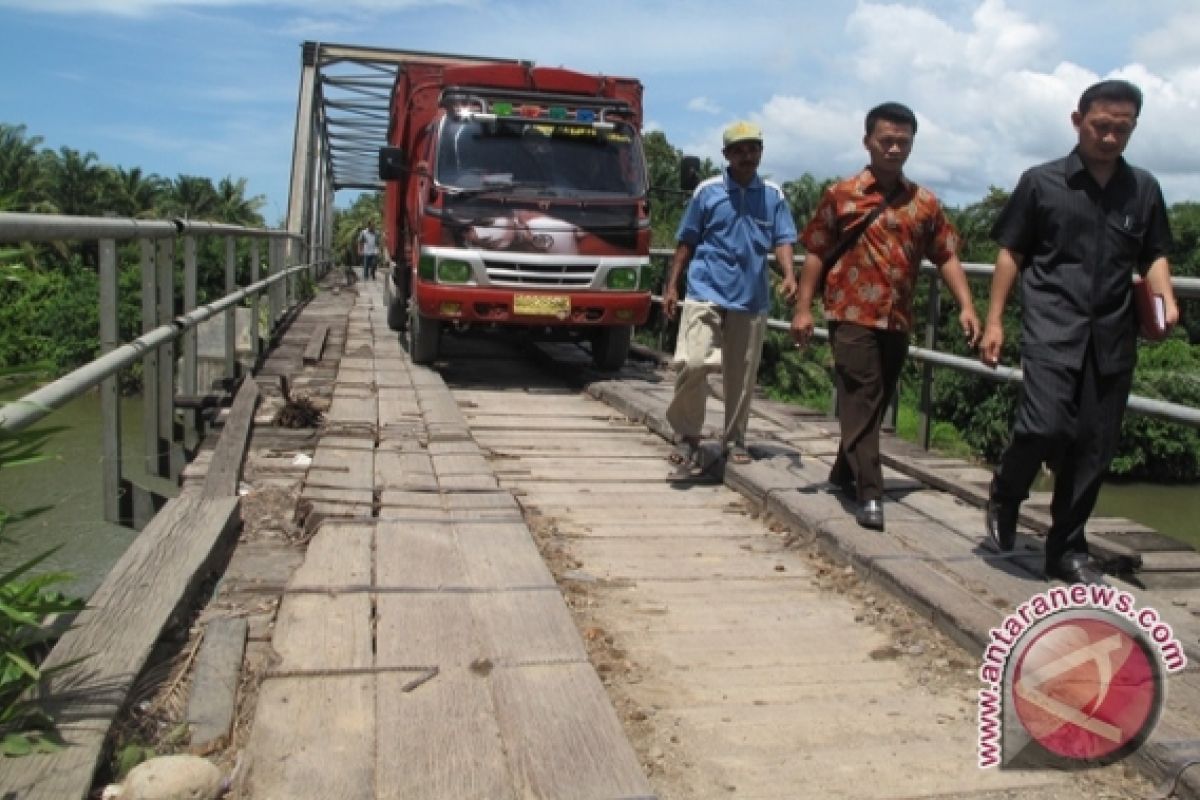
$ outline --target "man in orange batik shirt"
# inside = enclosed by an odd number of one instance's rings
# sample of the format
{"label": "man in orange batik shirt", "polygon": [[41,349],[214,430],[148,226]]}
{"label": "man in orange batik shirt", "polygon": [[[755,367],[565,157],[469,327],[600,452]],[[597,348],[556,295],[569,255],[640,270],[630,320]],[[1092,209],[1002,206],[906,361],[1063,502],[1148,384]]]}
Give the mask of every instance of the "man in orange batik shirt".
{"label": "man in orange batik shirt", "polygon": [[[923,258],[932,260],[961,308],[959,322],[971,346],[976,344],[982,330],[957,253],[957,235],[935,195],[905,178],[902,169],[910,154],[918,123],[911,109],[898,103],[884,103],[866,114],[864,143],[871,159],[867,169],[828,188],[801,237],[806,253],[791,330],[798,346],[806,346],[813,332],[812,302],[823,272],[826,276],[823,298],[834,356],[841,441],[829,481],[841,489],[856,491],[858,524],[877,530],[884,530],[882,470],[879,457],[879,432],[883,416],[894,392],[907,353],[914,289]],[[824,265],[824,259],[849,237],[859,236],[834,264]]]}

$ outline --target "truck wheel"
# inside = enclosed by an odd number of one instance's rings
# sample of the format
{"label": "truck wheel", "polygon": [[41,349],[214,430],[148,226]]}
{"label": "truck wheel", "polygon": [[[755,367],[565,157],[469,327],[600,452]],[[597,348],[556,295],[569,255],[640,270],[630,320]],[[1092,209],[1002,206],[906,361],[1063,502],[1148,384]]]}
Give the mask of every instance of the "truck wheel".
{"label": "truck wheel", "polygon": [[613,326],[599,329],[594,336],[592,344],[592,356],[594,365],[599,369],[605,371],[614,371],[620,369],[624,363],[628,354],[632,337],[632,326]]}
{"label": "truck wheel", "polygon": [[400,332],[406,330],[406,325],[408,313],[407,304],[404,300],[396,297],[391,297],[387,302],[387,324],[390,330]]}
{"label": "truck wheel", "polygon": [[425,317],[414,309],[410,315],[408,324],[409,342],[409,354],[412,361],[417,364],[430,364],[436,359],[437,355],[441,330],[441,320]]}

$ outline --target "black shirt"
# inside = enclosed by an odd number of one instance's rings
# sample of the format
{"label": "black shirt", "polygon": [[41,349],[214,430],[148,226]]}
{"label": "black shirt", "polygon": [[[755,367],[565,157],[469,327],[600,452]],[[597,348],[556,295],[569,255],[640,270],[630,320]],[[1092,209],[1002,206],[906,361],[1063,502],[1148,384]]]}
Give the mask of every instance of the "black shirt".
{"label": "black shirt", "polygon": [[1074,367],[1081,366],[1091,340],[1102,373],[1109,374],[1133,369],[1136,359],[1136,325],[1132,307],[1131,281],[1135,269],[1143,275],[1155,259],[1166,255],[1172,243],[1165,205],[1158,182],[1149,172],[1129,165],[1123,158],[1105,187],[1101,188],[1085,167],[1077,148],[1065,157],[1026,170],[992,228],[991,237],[1003,247],[1025,256],[1021,271],[1022,331],[1022,357]]}

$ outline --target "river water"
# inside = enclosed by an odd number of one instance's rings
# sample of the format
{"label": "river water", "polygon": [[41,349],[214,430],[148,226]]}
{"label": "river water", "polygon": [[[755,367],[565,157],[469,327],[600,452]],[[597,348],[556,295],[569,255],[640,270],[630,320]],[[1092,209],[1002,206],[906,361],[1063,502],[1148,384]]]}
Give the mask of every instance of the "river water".
{"label": "river water", "polygon": [[[34,426],[31,430],[50,432],[40,452],[46,460],[18,466],[0,465],[0,504],[11,514],[29,515],[5,526],[0,552],[0,573],[55,546],[61,548],[38,568],[35,572],[66,571],[73,577],[56,588],[77,596],[88,597],[137,535],[135,530],[104,522],[101,486],[101,428],[99,394],[90,392],[74,400]],[[122,433],[124,458],[130,459],[141,454],[140,399],[132,398],[122,400]],[[23,386],[0,390],[0,401],[13,400],[37,387]],[[138,472],[126,466],[126,474]]]}
{"label": "river water", "polygon": [[[69,403],[33,428],[51,432],[42,450],[47,460],[11,468],[0,465],[0,502],[11,514],[30,513],[29,518],[8,524],[0,546],[0,573],[43,550],[62,545],[60,550],[40,569],[69,571],[74,577],[64,587],[77,596],[89,596],[135,537],[136,531],[102,521],[99,396],[93,391]],[[1200,548],[1200,487],[1193,485],[1170,486],[1132,483],[1110,483],[1102,490],[1096,515],[1127,517]],[[129,398],[122,401],[122,435],[127,474],[138,471],[137,457],[141,452],[141,400]],[[0,401],[15,399],[33,388],[26,386],[0,391]]]}

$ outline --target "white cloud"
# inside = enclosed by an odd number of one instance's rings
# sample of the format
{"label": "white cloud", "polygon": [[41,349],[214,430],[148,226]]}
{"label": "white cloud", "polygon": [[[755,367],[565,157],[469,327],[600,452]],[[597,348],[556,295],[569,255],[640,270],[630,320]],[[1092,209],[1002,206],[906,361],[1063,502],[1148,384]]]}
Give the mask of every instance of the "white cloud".
{"label": "white cloud", "polygon": [[1197,57],[1200,52],[1200,10],[1190,10],[1164,20],[1162,26],[1139,37],[1134,43],[1133,51],[1136,58],[1140,61],[1169,73],[1178,69],[1187,69],[1195,65]]}
{"label": "white cloud", "polygon": [[721,107],[708,97],[701,96],[691,99],[687,104],[688,110],[710,114],[718,114],[722,111]]}
{"label": "white cloud", "polygon": [[[861,144],[863,119],[868,108],[885,100],[900,100],[916,110],[921,125],[907,171],[957,205],[976,201],[984,195],[989,185],[1011,187],[1025,168],[1067,153],[1076,139],[1069,117],[1083,89],[1104,77],[1124,77],[1137,83],[1146,94],[1146,108],[1129,152],[1130,160],[1158,174],[1170,201],[1181,199],[1200,185],[1200,142],[1190,135],[1200,112],[1200,64],[1182,53],[1195,36],[1191,33],[1177,37],[1180,53],[1173,72],[1156,71],[1140,63],[1129,63],[1101,73],[1057,56],[1061,33],[1044,20],[1035,21],[1003,0],[981,0],[969,17],[939,16],[927,8],[894,3],[860,2],[844,23],[853,47],[839,57],[846,76],[841,85],[816,85],[802,93],[777,93],[751,114],[763,124],[767,139],[763,168],[786,180],[808,171],[821,178],[849,174],[867,163]],[[704,141],[715,141],[710,130]]]}

